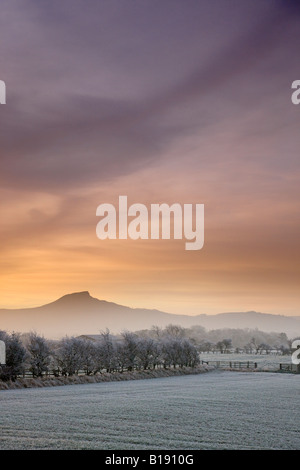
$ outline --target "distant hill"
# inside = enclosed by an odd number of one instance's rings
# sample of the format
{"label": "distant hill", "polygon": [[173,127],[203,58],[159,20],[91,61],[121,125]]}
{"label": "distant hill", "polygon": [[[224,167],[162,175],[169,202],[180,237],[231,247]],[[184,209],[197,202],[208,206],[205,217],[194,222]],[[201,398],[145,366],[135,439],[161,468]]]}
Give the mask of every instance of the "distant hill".
{"label": "distant hill", "polygon": [[190,327],[194,325],[200,325],[209,330],[220,328],[257,328],[262,331],[273,332],[284,332],[290,337],[300,336],[300,316],[293,317],[255,312],[242,312],[222,313],[214,315],[203,314],[195,316],[173,314],[155,310],[128,307],[94,298],[86,291],[66,295],[53,302],[39,307],[20,309],[0,309],[0,330],[26,332],[34,330],[48,338],[59,338],[66,335],[96,334],[108,327],[112,333],[118,333],[125,329],[133,331],[149,328],[154,325],[164,327],[171,323],[180,325],[184,327]]}

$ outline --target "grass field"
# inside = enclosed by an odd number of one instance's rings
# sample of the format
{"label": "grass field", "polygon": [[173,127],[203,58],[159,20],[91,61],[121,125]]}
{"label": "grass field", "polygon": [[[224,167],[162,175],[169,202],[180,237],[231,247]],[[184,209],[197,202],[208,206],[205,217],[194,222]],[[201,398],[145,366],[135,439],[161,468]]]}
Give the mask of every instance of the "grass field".
{"label": "grass field", "polygon": [[139,450],[216,449],[300,449],[299,423],[300,419],[299,399],[300,375],[288,374],[214,371],[206,374],[161,378],[150,380],[138,380],[35,389],[5,390],[0,393],[1,426],[0,449],[101,449],[110,450],[135,449]]}

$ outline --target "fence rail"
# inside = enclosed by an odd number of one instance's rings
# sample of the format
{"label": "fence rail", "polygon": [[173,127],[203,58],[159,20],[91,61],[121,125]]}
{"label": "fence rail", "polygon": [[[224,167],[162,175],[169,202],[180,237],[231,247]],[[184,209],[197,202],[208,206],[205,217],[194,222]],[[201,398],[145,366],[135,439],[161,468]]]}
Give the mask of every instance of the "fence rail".
{"label": "fence rail", "polygon": [[201,360],[202,364],[207,364],[215,367],[219,369],[231,369],[236,370],[247,369],[252,370],[257,368],[257,363],[253,361],[220,361],[222,360],[216,361],[207,361]]}
{"label": "fence rail", "polygon": [[283,363],[279,364],[280,368],[278,369],[282,372],[285,372],[300,373],[300,369],[299,365],[298,365],[291,363]]}
{"label": "fence rail", "polygon": [[[260,371],[281,372],[296,373],[300,373],[300,366],[292,363],[281,363],[277,364],[277,366],[272,363],[266,364],[264,363],[261,367],[258,362],[250,361],[234,361],[217,360],[213,361],[209,360],[201,360],[201,364],[206,364],[214,367],[218,369],[226,370],[243,371],[251,371],[255,370]],[[33,378],[32,372],[25,369],[23,373],[18,375],[18,377],[27,378]],[[56,374],[52,371],[42,373],[44,377],[54,377],[61,374]],[[80,370],[76,375],[83,376],[87,374],[84,370]],[[123,371],[126,372],[125,368]],[[105,372],[104,370],[100,372]]]}
{"label": "fence rail", "polygon": [[300,366],[292,363],[280,363],[274,367],[274,363],[265,364],[259,367],[259,363],[252,361],[223,361],[219,360],[219,361],[202,360],[200,363],[210,365],[218,369],[229,370],[256,370],[277,372],[281,372],[300,373]]}

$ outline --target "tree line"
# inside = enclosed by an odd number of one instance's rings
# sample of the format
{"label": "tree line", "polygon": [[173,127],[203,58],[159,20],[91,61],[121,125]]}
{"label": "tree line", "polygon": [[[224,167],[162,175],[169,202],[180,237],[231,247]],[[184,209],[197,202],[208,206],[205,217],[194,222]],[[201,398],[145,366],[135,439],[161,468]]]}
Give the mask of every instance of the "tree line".
{"label": "tree line", "polygon": [[97,339],[81,337],[66,337],[59,341],[50,341],[34,332],[22,337],[16,333],[9,334],[0,330],[0,339],[6,343],[6,364],[0,367],[0,379],[4,381],[15,380],[27,370],[31,372],[33,377],[40,377],[48,373],[58,376],[67,376],[78,375],[80,371],[87,375],[105,372],[116,372],[131,371],[135,369],[154,369],[158,367],[170,368],[181,367],[194,367],[200,363],[198,350],[189,339],[170,334],[164,337],[150,338],[140,337],[134,333],[125,331],[118,337],[112,336],[107,329]]}
{"label": "tree line", "polygon": [[164,328],[154,326],[150,329],[134,332],[125,331],[120,335],[114,336],[107,330],[98,335],[75,337],[66,337],[58,341],[48,340],[34,332],[22,335],[15,333],[9,334],[0,330],[0,339],[6,343],[6,366],[0,366],[0,380],[14,380],[26,371],[30,371],[34,378],[48,373],[58,376],[71,376],[79,373],[92,374],[139,369],[154,369],[160,367],[168,368],[173,367],[194,367],[199,364],[201,353],[230,353],[267,354],[274,351],[281,355],[292,353],[291,345],[293,340],[288,339],[285,333],[266,333],[258,330],[242,329],[223,329],[207,331],[202,327],[185,328],[171,324]]}
{"label": "tree line", "polygon": [[260,354],[267,354],[274,352],[280,355],[290,355],[292,351],[291,347],[293,340],[288,338],[286,333],[264,332],[257,329],[251,329],[247,328],[243,329],[224,328],[207,331],[204,327],[197,325],[187,329],[177,325],[169,325],[165,328],[153,327],[150,329],[137,331],[137,334],[145,337],[162,337],[168,333],[174,334],[176,329],[176,335],[184,338],[188,338],[196,346],[199,353],[233,353]]}

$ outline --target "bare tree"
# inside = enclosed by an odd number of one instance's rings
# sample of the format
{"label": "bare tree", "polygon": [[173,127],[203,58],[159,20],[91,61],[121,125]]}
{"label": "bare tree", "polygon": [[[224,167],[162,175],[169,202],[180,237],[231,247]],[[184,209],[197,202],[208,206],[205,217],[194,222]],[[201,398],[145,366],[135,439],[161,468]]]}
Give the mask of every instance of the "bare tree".
{"label": "bare tree", "polygon": [[178,325],[170,324],[166,326],[166,327],[164,330],[164,334],[167,336],[174,338],[183,338],[185,335],[185,329]]}
{"label": "bare tree", "polygon": [[258,345],[256,339],[254,336],[251,340],[251,344],[252,344],[256,352],[257,355],[260,349],[259,343]]}
{"label": "bare tree", "polygon": [[126,331],[122,333],[123,340],[124,352],[126,359],[126,367],[129,371],[133,370],[136,365],[137,361],[138,345],[138,339],[137,335],[128,331]]}
{"label": "bare tree", "polygon": [[189,339],[184,339],[181,347],[182,349],[182,364],[187,367],[194,367],[199,364],[200,360],[198,352],[196,348]]}
{"label": "bare tree", "polygon": [[151,329],[151,332],[156,339],[159,340],[162,335],[162,328],[156,325],[153,325]]}
{"label": "bare tree", "polygon": [[198,348],[200,352],[209,352],[213,351],[213,349],[215,345],[211,341],[207,341],[203,340],[199,343]]}
{"label": "bare tree", "polygon": [[82,354],[81,341],[79,338],[70,337],[65,337],[61,342],[60,346],[57,351],[56,356],[57,365],[58,365],[61,371],[62,375],[71,376],[78,373],[83,366]]}
{"label": "bare tree", "polygon": [[162,344],[162,354],[164,366],[166,368],[172,366],[175,368],[181,361],[180,353],[181,351],[181,346],[182,342],[181,339],[175,338],[171,338],[169,337],[164,340]]}
{"label": "bare tree", "polygon": [[188,367],[192,367],[196,366],[199,362],[199,355],[197,350],[190,340],[186,339],[178,338],[172,338],[168,337],[163,341],[162,346],[162,356],[165,369],[166,368],[172,366],[175,368],[177,366],[182,367],[186,366]]}
{"label": "bare tree", "polygon": [[218,341],[216,345],[216,347],[220,352],[222,355],[225,351],[225,346],[223,341]]}
{"label": "bare tree", "polygon": [[28,339],[27,349],[29,353],[30,357],[29,356],[30,370],[34,377],[41,377],[45,371],[47,373],[51,360],[51,351],[49,346],[47,342],[44,337],[38,336],[36,332],[31,332]]}
{"label": "bare tree", "polygon": [[79,344],[78,342],[78,344],[80,359],[81,359],[80,363],[82,368],[86,375],[90,375],[97,372],[97,352],[96,348],[94,344],[91,340],[85,339],[81,339]]}
{"label": "bare tree", "polygon": [[101,365],[100,368],[104,368],[107,372],[111,372],[112,370],[116,368],[116,347],[114,343],[113,339],[108,328],[106,331],[101,332],[101,337],[100,342],[97,346],[98,354],[98,359]]}
{"label": "bare tree", "polygon": [[127,356],[127,352],[125,344],[122,342],[118,342],[120,343],[116,343],[115,350],[115,355],[117,367],[120,372],[123,372],[126,367],[127,367],[128,363]]}
{"label": "bare tree", "polygon": [[223,340],[223,344],[225,349],[224,352],[227,353],[228,353],[230,349],[232,346],[232,340],[227,338],[226,338],[224,339]]}
{"label": "bare tree", "polygon": [[1,340],[5,342],[6,348],[6,365],[1,366],[0,371],[0,378],[5,381],[10,380],[15,381],[18,375],[23,373],[24,369],[25,361],[27,356],[27,352],[22,343],[19,334],[13,333],[10,335],[4,332],[1,332]]}
{"label": "bare tree", "polygon": [[140,339],[137,344],[137,357],[139,362],[141,366],[144,370],[151,368],[155,368],[159,354],[157,344],[154,340],[150,338],[145,338],[147,339]]}

